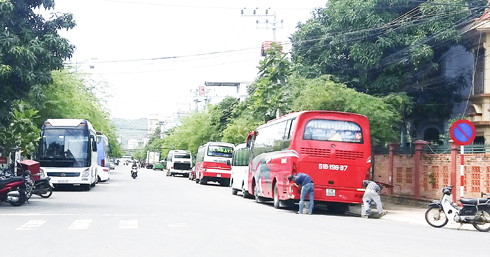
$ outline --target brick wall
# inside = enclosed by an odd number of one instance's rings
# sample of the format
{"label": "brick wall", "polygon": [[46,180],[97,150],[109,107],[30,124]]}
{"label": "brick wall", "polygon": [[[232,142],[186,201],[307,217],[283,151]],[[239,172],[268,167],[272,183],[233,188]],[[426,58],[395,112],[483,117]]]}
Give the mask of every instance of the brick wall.
{"label": "brick wall", "polygon": [[[451,154],[422,154],[421,158],[420,181],[419,186],[420,194],[420,198],[429,199],[439,199],[441,196],[441,191],[444,186],[451,184]],[[490,192],[490,154],[465,154],[465,174],[464,178],[465,188],[464,197],[479,197],[481,192]],[[415,167],[413,154],[393,154],[393,194],[399,196],[414,197],[414,187]],[[374,156],[373,171],[373,180],[390,184],[389,158],[389,154],[378,154]],[[458,153],[457,157],[456,174],[456,188],[452,190],[459,198],[460,184],[460,157]],[[389,191],[384,189],[383,194]]]}

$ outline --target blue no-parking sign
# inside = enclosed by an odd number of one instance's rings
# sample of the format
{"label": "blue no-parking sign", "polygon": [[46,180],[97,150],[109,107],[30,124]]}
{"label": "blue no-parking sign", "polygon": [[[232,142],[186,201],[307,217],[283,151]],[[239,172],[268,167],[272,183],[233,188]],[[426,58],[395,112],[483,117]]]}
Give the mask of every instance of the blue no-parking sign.
{"label": "blue no-parking sign", "polygon": [[456,144],[461,145],[467,145],[471,144],[474,140],[476,136],[476,131],[475,127],[472,122],[469,121],[464,119],[460,119],[453,123],[453,124],[450,129],[450,134],[451,138]]}

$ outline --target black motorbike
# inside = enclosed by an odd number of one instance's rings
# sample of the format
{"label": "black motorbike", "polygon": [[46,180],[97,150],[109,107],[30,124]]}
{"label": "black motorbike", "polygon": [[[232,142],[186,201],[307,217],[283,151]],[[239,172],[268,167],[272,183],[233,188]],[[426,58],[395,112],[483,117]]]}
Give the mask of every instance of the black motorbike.
{"label": "black motorbike", "polygon": [[35,181],[34,186],[32,190],[32,194],[34,194],[38,195],[43,198],[48,198],[52,195],[54,186],[53,185],[50,181],[52,179],[49,177],[41,177],[39,180]]}
{"label": "black motorbike", "polygon": [[133,167],[131,171],[131,175],[134,180],[137,176],[138,171],[136,167]]}
{"label": "black motorbike", "polygon": [[452,201],[452,186],[447,186],[442,189],[443,194],[441,200],[430,203],[425,214],[425,218],[429,225],[438,228],[445,226],[449,220],[461,224],[472,224],[478,231],[485,232],[490,231],[490,198],[488,198],[489,194],[482,193],[480,198],[465,198],[459,199],[463,206],[464,207],[459,206]]}

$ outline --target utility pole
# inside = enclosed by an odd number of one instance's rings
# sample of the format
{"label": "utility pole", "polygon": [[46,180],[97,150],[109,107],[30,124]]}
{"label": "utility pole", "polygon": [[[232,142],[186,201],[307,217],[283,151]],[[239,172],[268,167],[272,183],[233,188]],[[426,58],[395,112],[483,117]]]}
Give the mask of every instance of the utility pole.
{"label": "utility pole", "polygon": [[[278,23],[277,19],[276,10],[272,11],[270,7],[264,10],[262,10],[257,7],[257,8],[253,9],[249,9],[245,8],[242,9],[241,12],[242,17],[256,17],[257,19],[256,18],[257,29],[261,28],[264,29],[269,29],[269,25],[271,25],[272,31],[273,33],[272,37],[272,41],[276,42],[276,32],[279,24],[282,26],[279,28],[283,28],[283,25],[284,21],[282,18]],[[265,24],[265,28],[259,26],[263,24],[264,23]]]}

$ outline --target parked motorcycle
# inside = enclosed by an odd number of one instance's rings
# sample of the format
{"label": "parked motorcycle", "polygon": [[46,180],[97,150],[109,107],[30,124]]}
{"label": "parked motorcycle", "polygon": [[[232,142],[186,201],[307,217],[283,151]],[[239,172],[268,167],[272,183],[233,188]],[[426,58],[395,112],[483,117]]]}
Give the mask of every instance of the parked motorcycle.
{"label": "parked motorcycle", "polygon": [[14,206],[19,206],[25,203],[29,198],[30,190],[26,187],[29,185],[30,173],[25,171],[22,176],[11,176],[7,173],[2,174],[0,181],[0,202],[4,201],[9,203]]}
{"label": "parked motorcycle", "polygon": [[430,203],[425,214],[425,218],[428,224],[434,227],[439,228],[444,227],[448,222],[450,220],[462,224],[472,224],[478,231],[485,232],[490,231],[490,198],[483,198],[483,196],[490,196],[489,194],[482,193],[482,198],[465,198],[459,199],[463,206],[462,207],[453,202],[451,195],[453,186],[447,186],[442,189],[443,194],[441,200]]}
{"label": "parked motorcycle", "polygon": [[136,167],[133,167],[131,171],[131,175],[133,178],[134,180],[137,176],[138,171]]}
{"label": "parked motorcycle", "polygon": [[49,177],[41,177],[40,179],[34,182],[34,186],[32,190],[32,194],[34,194],[38,195],[43,198],[48,198],[52,195],[54,186],[53,185],[50,181],[52,179]]}

